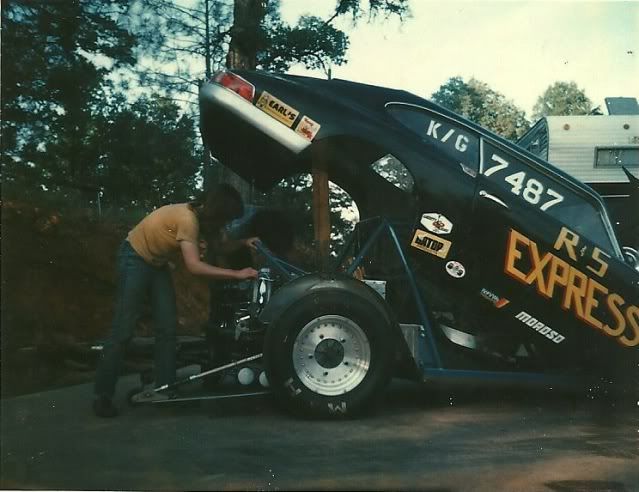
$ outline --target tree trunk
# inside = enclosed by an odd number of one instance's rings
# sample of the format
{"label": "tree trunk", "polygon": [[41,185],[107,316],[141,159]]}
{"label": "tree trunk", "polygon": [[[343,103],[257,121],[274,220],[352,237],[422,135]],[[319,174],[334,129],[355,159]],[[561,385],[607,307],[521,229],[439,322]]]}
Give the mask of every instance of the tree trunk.
{"label": "tree trunk", "polygon": [[[264,12],[263,0],[235,0],[233,25],[231,29],[231,38],[226,59],[226,67],[230,69],[255,69],[259,35]],[[251,185],[232,172],[228,168],[224,167],[221,174],[221,181],[229,183],[239,191],[245,203],[251,201]]]}
{"label": "tree trunk", "polygon": [[226,63],[227,68],[246,69],[255,69],[259,35],[264,12],[263,0],[234,0],[234,17]]}
{"label": "tree trunk", "polygon": [[[210,0],[205,0],[205,10],[204,8],[205,16],[205,82],[208,82],[211,77],[211,43],[210,10]],[[203,154],[202,158],[203,168],[203,188],[206,192],[214,184],[212,161],[209,148],[206,142],[203,142]]]}

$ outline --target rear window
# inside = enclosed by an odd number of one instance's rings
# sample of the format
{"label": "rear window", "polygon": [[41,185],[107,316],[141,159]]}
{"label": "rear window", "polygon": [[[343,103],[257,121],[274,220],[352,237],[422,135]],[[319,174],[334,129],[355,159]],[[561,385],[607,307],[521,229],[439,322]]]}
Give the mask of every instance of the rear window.
{"label": "rear window", "polygon": [[460,164],[465,168],[477,172],[479,165],[479,138],[470,130],[464,126],[438,113],[421,108],[404,104],[395,103],[386,105],[387,112],[409,130],[420,137],[423,141],[435,145],[439,151]]}
{"label": "rear window", "polygon": [[614,252],[613,243],[605,224],[605,212],[597,201],[566,186],[560,181],[523,159],[482,140],[482,157],[480,165],[480,173],[512,195],[554,218],[585,237],[605,250]]}

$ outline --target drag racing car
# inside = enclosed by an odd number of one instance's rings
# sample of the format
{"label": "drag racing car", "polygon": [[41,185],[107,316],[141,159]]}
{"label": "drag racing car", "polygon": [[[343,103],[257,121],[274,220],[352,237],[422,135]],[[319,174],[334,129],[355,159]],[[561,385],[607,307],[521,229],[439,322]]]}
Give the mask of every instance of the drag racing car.
{"label": "drag racing car", "polygon": [[200,88],[201,132],[212,155],[258,189],[267,191],[284,178],[313,170],[320,158],[330,180],[351,194],[361,217],[352,235],[331,261],[310,272],[273,253],[265,240],[260,247],[265,261],[258,280],[248,287],[231,289],[223,297],[217,338],[233,356],[223,367],[259,364],[260,378],[289,407],[320,415],[352,415],[370,407],[392,376],[418,380],[508,381],[518,384],[615,384],[637,394],[639,350],[639,255],[635,249],[619,244],[602,199],[587,186],[507,140],[431,102],[404,91],[351,82],[238,70],[220,72]]}

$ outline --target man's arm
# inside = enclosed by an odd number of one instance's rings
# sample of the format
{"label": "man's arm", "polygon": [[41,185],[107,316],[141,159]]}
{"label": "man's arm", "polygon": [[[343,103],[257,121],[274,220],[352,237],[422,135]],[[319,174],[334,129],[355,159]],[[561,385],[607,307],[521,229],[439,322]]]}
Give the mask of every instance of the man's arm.
{"label": "man's arm", "polygon": [[242,280],[246,279],[257,278],[257,271],[252,268],[246,268],[239,270],[235,270],[217,267],[204,262],[200,258],[200,254],[198,246],[194,243],[189,241],[184,240],[180,242],[180,246],[185,265],[188,271],[194,275],[203,276],[214,279],[227,280]]}

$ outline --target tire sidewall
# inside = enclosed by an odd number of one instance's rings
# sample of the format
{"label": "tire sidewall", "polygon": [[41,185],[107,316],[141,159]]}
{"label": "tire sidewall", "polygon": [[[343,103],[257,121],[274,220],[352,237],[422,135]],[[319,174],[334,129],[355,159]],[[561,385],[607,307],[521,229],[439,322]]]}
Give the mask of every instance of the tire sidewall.
{"label": "tire sidewall", "polygon": [[[268,378],[274,389],[291,409],[318,416],[329,416],[334,417],[355,415],[371,405],[381,394],[383,388],[390,378],[392,361],[394,356],[394,338],[391,333],[389,317],[379,302],[373,302],[349,291],[325,289],[303,297],[291,305],[267,330],[264,352]],[[341,395],[326,396],[314,392],[301,381],[296,372],[293,363],[293,349],[296,339],[300,332],[310,321],[325,315],[339,315],[356,323],[367,337],[370,348],[370,365],[364,378],[356,387]]]}

